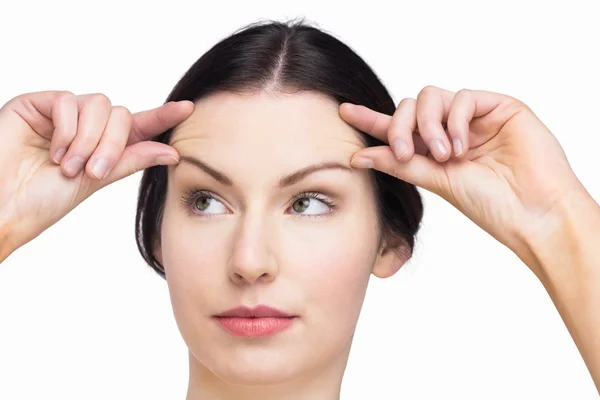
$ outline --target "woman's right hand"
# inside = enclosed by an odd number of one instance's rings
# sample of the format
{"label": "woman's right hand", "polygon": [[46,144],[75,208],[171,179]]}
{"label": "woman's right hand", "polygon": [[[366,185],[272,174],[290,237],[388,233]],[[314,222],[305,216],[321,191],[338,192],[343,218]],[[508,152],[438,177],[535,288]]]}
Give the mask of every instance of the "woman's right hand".
{"label": "woman's right hand", "polygon": [[112,105],[109,99],[101,94],[76,95],[62,91],[45,91],[20,95],[7,102],[0,110],[0,262],[15,250],[36,237],[63,217],[97,190],[141,170],[157,165],[172,165],[178,163],[179,155],[175,149],[165,144],[148,140],[182,122],[190,116],[194,108],[193,103],[188,101],[171,102],[154,109],[140,112],[132,115],[125,107]]}

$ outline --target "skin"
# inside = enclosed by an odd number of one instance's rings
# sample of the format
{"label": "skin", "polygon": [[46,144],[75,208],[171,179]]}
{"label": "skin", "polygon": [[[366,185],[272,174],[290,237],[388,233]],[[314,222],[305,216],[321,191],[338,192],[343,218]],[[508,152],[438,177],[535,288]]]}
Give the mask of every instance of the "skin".
{"label": "skin", "polygon": [[[363,147],[357,132],[339,117],[337,103],[319,94],[304,92],[292,95],[267,93],[247,94],[218,93],[199,101],[192,116],[175,129],[171,143],[183,160],[169,171],[169,184],[161,235],[162,243],[158,256],[165,268],[174,311],[179,328],[190,350],[190,385],[188,399],[203,399],[219,393],[220,398],[244,398],[250,394],[258,398],[288,398],[292,392],[299,398],[337,397],[354,332],[371,272],[388,277],[394,270],[395,256],[379,247],[380,233],[370,172],[349,167],[352,154]],[[244,339],[226,333],[211,316],[240,305],[252,306],[268,305],[300,317],[291,328],[270,338]],[[192,188],[207,190],[216,195],[207,211],[183,204],[180,199]],[[281,177],[310,166],[337,162],[341,168],[319,170],[284,188],[279,187]],[[335,203],[333,209],[313,197],[307,210],[294,209],[294,196],[305,191],[312,191]],[[189,162],[187,158],[196,158],[231,179],[231,186],[221,183],[203,169]]]}
{"label": "skin", "polygon": [[[189,116],[193,110],[192,102],[169,103],[154,109],[146,110],[133,114],[125,107],[112,104],[106,96],[96,93],[77,96],[71,92],[59,91],[45,91],[20,95],[12,99],[0,109],[0,169],[3,173],[0,183],[0,236],[3,240],[0,250],[0,260],[4,259],[16,249],[35,238],[43,231],[57,222],[95,192],[108,185],[143,169],[156,165],[177,164],[179,155],[175,150],[165,144],[147,141],[152,137],[179,123]],[[96,162],[102,158],[108,160],[106,176],[100,180],[94,173]],[[86,162],[77,169],[73,170],[67,168],[74,157],[82,157]],[[57,162],[56,153],[61,148],[69,149]]]}
{"label": "skin", "polygon": [[[61,218],[93,192],[128,175],[159,163],[170,164],[168,201],[158,257],[164,258],[177,321],[190,350],[190,382],[187,399],[222,398],[280,398],[282,387],[301,398],[338,399],[341,375],[369,273],[386,278],[403,262],[377,246],[379,242],[368,190],[357,192],[350,187],[339,188],[340,212],[316,220],[285,213],[295,189],[275,189],[278,176],[320,156],[337,157],[356,168],[352,173],[340,171],[321,172],[300,185],[334,186],[344,179],[369,187],[364,168],[374,168],[438,194],[521,258],[544,285],[573,338],[598,389],[600,385],[600,254],[596,243],[600,233],[600,208],[576,177],[555,137],[525,104],[511,97],[484,91],[462,90],[455,93],[428,85],[415,99],[404,99],[393,116],[383,115],[359,105],[343,104],[338,109],[324,99],[277,96],[222,96],[197,105],[199,112],[228,105],[198,120],[190,102],[174,103],[133,115],[124,107],[112,106],[103,95],[77,95],[67,92],[39,92],[17,96],[0,109],[0,166],[5,178],[0,183],[0,262]],[[237,301],[264,301],[302,316],[295,327],[255,346],[229,338],[209,323],[210,314],[238,305]],[[186,186],[202,184],[219,194],[231,212],[206,219],[184,213],[179,197]],[[222,187],[197,168],[185,164],[183,150],[202,156],[233,178],[234,186]],[[339,119],[384,141],[386,146],[363,149]],[[351,244],[353,239],[362,246],[348,247],[358,259],[342,257],[352,268],[330,255],[339,254],[336,247],[325,249],[325,244]],[[158,133],[179,124],[172,146],[146,141]],[[308,128],[313,118],[331,122],[330,129],[319,137],[309,129],[294,131],[299,125]],[[322,353],[302,354],[282,344],[293,339],[300,348],[322,345]],[[101,179],[93,175],[97,159],[108,157],[109,173]],[[71,158],[80,154],[86,162],[72,172],[65,167]],[[462,149],[458,157],[450,152],[452,139],[461,139]],[[209,140],[217,131],[201,131],[208,122],[219,128],[219,140]],[[67,155],[55,163],[54,151],[67,145]],[[325,276],[319,266],[350,276]],[[321,229],[341,235],[337,238],[319,237]],[[285,366],[275,348],[295,361]],[[360,240],[346,235],[350,226],[360,232]],[[311,244],[311,252],[297,249],[298,242]],[[211,225],[211,234],[198,236],[196,231]],[[351,209],[365,218],[360,220],[342,212]],[[404,139],[406,147],[397,151],[397,139]],[[228,157],[210,159],[214,150]],[[341,279],[354,290],[345,290],[337,280]],[[445,152],[435,152],[437,138]],[[282,166],[278,171],[263,160]],[[260,369],[251,362],[261,357]],[[224,241],[228,254],[218,249]],[[219,237],[219,246],[207,247]],[[285,112],[284,103],[296,107]],[[223,351],[218,358],[212,346]],[[259,383],[253,390],[244,385]],[[240,365],[224,363],[235,359]]]}
{"label": "skin", "polygon": [[[600,252],[596,243],[600,234],[600,207],[573,172],[562,148],[554,136],[527,105],[512,97],[492,92],[464,89],[456,93],[428,85],[416,97],[402,100],[393,116],[384,115],[359,105],[341,104],[340,114],[350,124],[381,139],[389,145],[360,150],[353,155],[352,166],[376,169],[426,189],[442,197],[475,223],[515,253],[538,278],[547,291],[577,346],[597,388],[600,393],[600,295]],[[399,138],[407,143],[405,149],[396,149]],[[451,146],[457,139],[462,143],[458,148]],[[419,151],[421,143],[426,145],[426,151]],[[418,131],[417,140],[413,140],[413,131]]]}

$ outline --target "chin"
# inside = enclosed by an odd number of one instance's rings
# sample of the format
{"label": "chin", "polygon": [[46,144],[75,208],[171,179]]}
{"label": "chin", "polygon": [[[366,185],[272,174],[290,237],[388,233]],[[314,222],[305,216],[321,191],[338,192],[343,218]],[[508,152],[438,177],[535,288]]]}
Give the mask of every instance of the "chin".
{"label": "chin", "polygon": [[223,381],[233,385],[242,386],[275,386],[286,383],[298,378],[299,376],[291,371],[283,371],[280,369],[275,368],[269,369],[258,369],[252,368],[246,369],[233,367],[225,371],[214,371],[217,376]]}
{"label": "chin", "polygon": [[207,363],[203,365],[225,382],[236,385],[249,386],[271,386],[295,380],[302,376],[304,371],[310,368],[310,362],[293,350],[293,346],[289,346],[285,349],[262,348],[257,346],[253,348],[231,348],[213,355],[213,360],[218,362],[214,364]]}

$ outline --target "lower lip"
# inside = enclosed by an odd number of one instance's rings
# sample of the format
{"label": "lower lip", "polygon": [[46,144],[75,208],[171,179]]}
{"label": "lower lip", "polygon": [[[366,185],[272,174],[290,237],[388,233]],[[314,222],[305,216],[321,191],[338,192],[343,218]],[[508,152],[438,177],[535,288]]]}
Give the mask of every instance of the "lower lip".
{"label": "lower lip", "polygon": [[217,317],[216,320],[230,333],[236,336],[249,337],[259,337],[270,336],[280,332],[288,328],[293,324],[295,317],[284,318],[280,317],[240,318],[242,317]]}

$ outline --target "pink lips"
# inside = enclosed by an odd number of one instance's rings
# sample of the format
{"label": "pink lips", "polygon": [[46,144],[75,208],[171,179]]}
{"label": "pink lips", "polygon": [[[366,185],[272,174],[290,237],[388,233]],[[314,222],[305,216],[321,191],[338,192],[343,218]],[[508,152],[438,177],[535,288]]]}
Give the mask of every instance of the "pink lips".
{"label": "pink lips", "polygon": [[273,308],[261,305],[254,308],[242,307],[238,307],[214,316],[217,322],[230,333],[236,336],[249,337],[257,337],[270,336],[289,328],[295,320],[296,316],[290,315]]}

